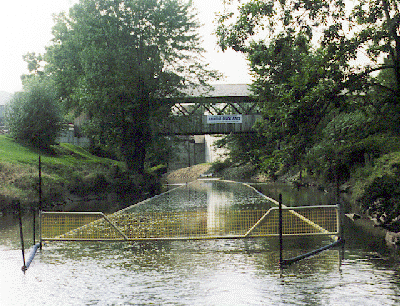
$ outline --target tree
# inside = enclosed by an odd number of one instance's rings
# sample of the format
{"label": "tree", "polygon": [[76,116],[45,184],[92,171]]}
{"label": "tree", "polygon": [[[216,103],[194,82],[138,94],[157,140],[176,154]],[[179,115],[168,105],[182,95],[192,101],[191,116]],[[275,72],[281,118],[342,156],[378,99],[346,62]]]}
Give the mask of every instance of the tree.
{"label": "tree", "polygon": [[[274,172],[282,163],[291,166],[302,163],[303,158],[318,136],[321,124],[332,108],[341,104],[343,99],[341,94],[346,76],[347,63],[343,61],[332,63],[333,54],[313,44],[316,30],[314,26],[318,24],[323,28],[328,29],[328,20],[330,16],[342,16],[340,3],[333,1],[317,1],[313,2],[299,1],[248,1],[239,7],[239,15],[234,23],[227,24],[227,20],[233,17],[232,13],[228,13],[220,18],[220,23],[217,33],[220,38],[220,44],[223,49],[229,47],[246,54],[255,80],[252,86],[253,92],[259,99],[264,119],[256,126],[259,132],[269,144],[260,154],[259,159],[263,161],[261,166],[265,169],[272,168]],[[332,6],[336,7],[331,11]]]}
{"label": "tree", "polygon": [[[398,1],[385,0],[375,1],[360,1],[351,8],[345,6],[345,2],[340,0],[321,0],[317,1],[299,0],[280,1],[251,0],[239,3],[237,12],[227,11],[220,16],[217,32],[221,49],[232,48],[247,55],[255,78],[252,91],[259,97],[265,120],[259,126],[259,130],[287,154],[278,154],[280,158],[284,157],[284,162],[295,163],[301,162],[307,151],[317,142],[321,142],[321,132],[326,124],[333,119],[335,114],[360,109],[375,116],[375,121],[383,132],[400,134],[400,128],[398,122],[398,102],[400,78],[400,57],[399,14]],[[233,0],[226,0],[226,4],[236,4]],[[362,53],[367,54],[367,58],[359,59]],[[379,78],[375,76],[376,71],[381,71]],[[274,154],[275,150],[270,150],[266,155]]]}
{"label": "tree", "polygon": [[[218,25],[216,33],[219,38],[219,44],[223,50],[228,48],[232,48],[237,51],[246,52],[249,50],[249,42],[254,39],[268,40],[272,40],[283,33],[291,34],[291,36],[302,36],[306,37],[310,40],[316,36],[320,36],[324,30],[331,30],[335,28],[339,31],[342,27],[342,22],[345,18],[345,5],[343,0],[318,0],[314,1],[304,0],[250,0],[244,1],[236,0],[224,0],[227,10],[219,16]],[[232,6],[237,9],[235,11],[229,10]]]}
{"label": "tree", "polygon": [[24,91],[15,94],[7,107],[7,122],[12,136],[17,140],[41,149],[49,150],[51,145],[55,144],[57,136],[58,136],[62,126],[62,118],[58,102],[57,94],[54,88],[54,84],[49,80],[45,80],[35,77],[25,82]]}
{"label": "tree", "polygon": [[167,117],[170,105],[166,103],[164,98],[178,95],[180,90],[191,84],[204,84],[213,75],[200,60],[200,56],[203,51],[197,31],[199,26],[190,5],[177,0],[82,0],[69,10],[69,14],[58,15],[53,31],[53,43],[47,50],[45,59],[48,63],[45,71],[56,80],[64,103],[68,109],[86,113],[90,118],[88,130],[95,144],[110,150],[117,147],[129,170],[143,174],[146,149],[152,140],[153,129],[152,122],[162,116]]}

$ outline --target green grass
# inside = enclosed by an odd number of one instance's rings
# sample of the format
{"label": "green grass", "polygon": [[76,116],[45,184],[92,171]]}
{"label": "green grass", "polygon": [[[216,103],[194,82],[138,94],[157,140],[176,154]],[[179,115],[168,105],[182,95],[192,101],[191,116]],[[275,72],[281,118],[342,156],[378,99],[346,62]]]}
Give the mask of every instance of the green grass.
{"label": "green grass", "polygon": [[24,163],[25,164],[32,164],[38,161],[38,154],[34,152],[28,148],[21,145],[17,143],[12,139],[8,137],[1,135],[0,138],[0,162],[6,162],[14,164]]}
{"label": "green grass", "polygon": [[20,144],[11,138],[0,134],[0,162],[7,162],[13,164],[18,164],[37,165],[39,154],[41,155],[41,159],[44,164],[50,164],[68,166],[81,166],[85,164],[102,164],[106,165],[117,164],[119,163],[109,159],[97,157],[92,155],[86,150],[80,147],[69,144],[62,144],[52,147],[53,151],[52,153],[41,152],[35,149]]}

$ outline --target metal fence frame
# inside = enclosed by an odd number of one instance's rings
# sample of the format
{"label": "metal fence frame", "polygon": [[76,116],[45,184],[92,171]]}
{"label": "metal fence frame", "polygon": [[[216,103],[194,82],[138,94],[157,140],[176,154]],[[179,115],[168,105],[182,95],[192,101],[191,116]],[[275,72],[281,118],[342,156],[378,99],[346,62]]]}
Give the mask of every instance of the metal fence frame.
{"label": "metal fence frame", "polygon": [[[101,212],[40,212],[40,240],[43,241],[140,241],[183,240],[196,240],[219,239],[236,239],[262,237],[270,237],[279,236],[279,233],[265,234],[255,234],[257,230],[261,227],[270,215],[278,211],[280,207],[272,207],[261,216],[247,231],[242,234],[230,235],[219,235],[209,236],[205,235],[181,237],[141,237],[133,238],[118,228],[117,224],[113,223],[111,215],[108,216]],[[333,238],[338,235],[340,226],[339,213],[339,207],[331,205],[321,205],[317,206],[282,207],[282,211],[286,211],[291,215],[303,221],[317,231],[310,233],[283,233],[282,236],[304,236],[327,235]],[[48,234],[43,233],[43,220],[45,216],[50,216],[53,215],[62,215],[66,218],[73,217],[73,215],[86,216],[93,218],[89,223],[79,225],[75,228],[71,226],[65,225],[66,233],[78,230],[83,230],[87,225],[100,220],[105,220],[112,227],[115,232],[114,238],[65,238],[65,233],[59,233],[53,237],[46,237]],[[336,223],[335,230],[329,231],[313,221],[304,216],[304,212],[313,208],[317,209],[332,208],[336,209]],[[46,228],[46,233],[49,231]]]}

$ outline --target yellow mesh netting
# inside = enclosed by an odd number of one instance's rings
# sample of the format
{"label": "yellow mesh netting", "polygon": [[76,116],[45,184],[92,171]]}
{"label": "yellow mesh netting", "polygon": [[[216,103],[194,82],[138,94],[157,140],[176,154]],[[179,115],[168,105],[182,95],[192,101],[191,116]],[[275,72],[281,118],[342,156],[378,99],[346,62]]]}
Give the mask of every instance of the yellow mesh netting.
{"label": "yellow mesh netting", "polygon": [[[69,213],[41,212],[41,234],[42,240],[150,240],[175,239],[206,239],[229,238],[259,237],[274,236],[278,235],[279,219],[279,211],[275,207],[268,210],[225,210],[173,212],[132,212],[122,211],[107,216],[101,213]],[[311,207],[283,208],[283,235],[303,235],[338,234],[338,212],[336,206],[309,206]]]}

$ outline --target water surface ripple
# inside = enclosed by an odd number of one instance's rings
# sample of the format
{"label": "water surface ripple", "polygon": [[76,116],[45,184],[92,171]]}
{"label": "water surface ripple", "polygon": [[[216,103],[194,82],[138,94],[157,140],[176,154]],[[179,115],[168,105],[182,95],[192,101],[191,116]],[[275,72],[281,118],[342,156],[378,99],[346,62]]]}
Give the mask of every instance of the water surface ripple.
{"label": "water surface ripple", "polygon": [[[281,272],[278,265],[278,244],[276,238],[264,238],[240,240],[227,240],[114,243],[56,242],[48,243],[36,256],[25,276],[21,271],[22,262],[15,222],[3,217],[0,221],[0,305],[296,305],[398,305],[400,297],[399,263],[385,253],[385,257],[366,240],[352,242],[351,235],[361,235],[350,227],[345,231],[348,236],[343,261],[338,250],[331,250],[291,266]],[[192,184],[170,193],[168,201],[158,196],[154,202],[148,201],[138,209],[176,210],[181,209],[201,209],[208,205],[225,206],[246,209],[270,204],[249,188],[237,183],[205,182]],[[329,238],[315,238],[304,237],[285,239],[285,257],[297,255],[330,242]]]}

